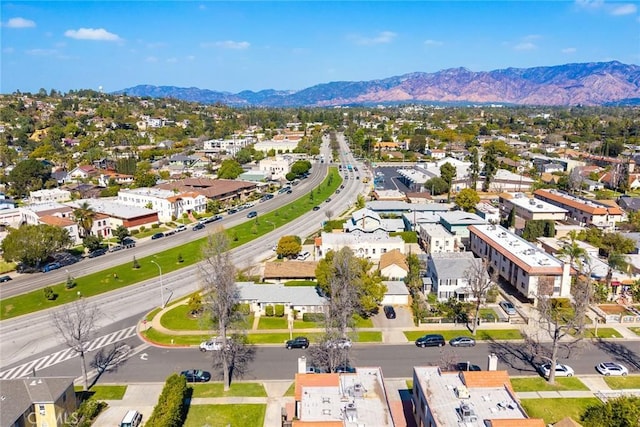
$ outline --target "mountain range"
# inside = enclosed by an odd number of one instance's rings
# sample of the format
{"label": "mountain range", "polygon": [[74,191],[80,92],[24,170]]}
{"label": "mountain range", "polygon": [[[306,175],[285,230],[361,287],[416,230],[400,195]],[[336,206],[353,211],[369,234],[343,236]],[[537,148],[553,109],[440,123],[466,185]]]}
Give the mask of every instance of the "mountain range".
{"label": "mountain range", "polygon": [[202,103],[220,103],[233,106],[282,107],[314,106],[319,107],[353,105],[425,103],[442,104],[499,104],[561,106],[588,105],[640,105],[640,66],[613,61],[609,62],[581,63],[529,68],[511,68],[482,72],[474,72],[464,68],[453,68],[432,73],[418,72],[377,80],[353,82],[341,81],[320,84],[300,90],[277,90],[245,91],[234,93],[191,87],[140,85],[118,91],[113,93],[144,97],[171,98]]}

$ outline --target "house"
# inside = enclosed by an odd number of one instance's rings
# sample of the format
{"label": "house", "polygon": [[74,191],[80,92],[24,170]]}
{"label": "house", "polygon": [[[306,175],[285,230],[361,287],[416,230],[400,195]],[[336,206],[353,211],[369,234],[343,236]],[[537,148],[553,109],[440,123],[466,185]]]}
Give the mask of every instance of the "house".
{"label": "house", "polygon": [[177,192],[182,192],[193,191],[203,195],[212,200],[216,200],[224,204],[231,204],[240,201],[244,201],[257,190],[257,184],[252,182],[237,180],[213,179],[203,178],[187,178],[180,180],[156,185],[154,188],[169,190]]}
{"label": "house", "polygon": [[482,218],[487,222],[492,223],[496,223],[500,222],[501,217],[500,213],[500,209],[487,202],[479,202],[475,207],[475,212],[478,216]]}
{"label": "house", "polygon": [[67,218],[54,215],[39,215],[39,224],[45,224],[53,226],[67,230],[70,238],[71,238],[72,244],[76,245],[82,243],[79,232],[79,226],[74,220]]}
{"label": "house", "polygon": [[532,220],[542,220],[565,221],[568,211],[562,207],[534,198],[528,198],[525,194],[517,192],[513,193],[504,192],[499,195],[500,208],[502,212],[503,216],[507,217],[513,208],[515,211],[515,215],[527,221]]}
{"label": "house", "polygon": [[441,149],[429,149],[428,147],[425,151],[425,154],[433,159],[438,160],[444,159],[446,156],[446,151]]}
{"label": "house", "polygon": [[127,186],[133,183],[136,178],[132,175],[126,174],[122,174],[112,171],[106,170],[101,173],[98,178],[98,184],[103,187],[109,187],[113,182],[119,185],[123,185]]}
{"label": "house", "polygon": [[71,192],[67,190],[56,188],[51,189],[46,189],[34,191],[29,192],[29,203],[62,202],[67,201],[71,199]]}
{"label": "house", "polygon": [[292,316],[296,315],[298,319],[301,319],[305,313],[324,313],[327,302],[326,298],[320,295],[316,287],[304,286],[286,286],[283,284],[258,284],[251,282],[239,282],[237,284],[239,291],[239,302],[243,304],[249,304],[252,312],[257,316],[262,316],[266,314],[266,307],[270,306],[274,307],[281,304],[284,308],[284,316]]}
{"label": "house", "polygon": [[441,252],[455,252],[460,250],[459,240],[443,226],[440,224],[428,224],[426,223],[418,225],[418,240],[422,248],[429,254]]}
{"label": "house", "polygon": [[451,298],[463,301],[472,297],[468,282],[469,273],[469,269],[473,268],[476,259],[471,252],[459,252],[455,253],[434,253],[430,255],[427,261],[427,274],[431,280],[431,288],[429,292],[435,294],[439,301],[445,301]]}
{"label": "house", "polygon": [[4,193],[0,193],[0,210],[12,209],[16,207],[16,202],[12,199],[7,197]]}
{"label": "house", "polygon": [[73,169],[68,175],[71,180],[76,181],[87,180],[98,175],[99,173],[98,169],[91,165],[81,165]]}
{"label": "house", "polygon": [[617,202],[620,207],[627,212],[635,212],[640,210],[640,197],[633,197],[625,195],[618,198]]}
{"label": "house", "polygon": [[260,160],[258,165],[259,169],[268,179],[275,180],[284,180],[286,176],[291,170],[291,165],[293,164],[294,160],[292,156],[276,156],[272,158],[267,158]]}
{"label": "house", "polygon": [[70,377],[31,377],[11,380],[0,380],[0,388],[2,396],[0,400],[0,425],[14,427],[30,426],[34,427],[47,426],[60,426],[72,421],[71,414],[77,410],[79,405],[74,388],[74,379]]}
{"label": "house", "polygon": [[[100,216],[99,222],[104,218],[108,218],[104,226],[109,228],[110,230],[114,230],[120,226],[123,226],[129,230],[138,228],[142,226],[149,227],[159,221],[157,212],[151,209],[127,205],[118,202],[117,199],[109,198],[111,199],[100,198],[102,199],[81,199],[66,203],[67,206],[76,209],[86,202],[93,211]],[[93,225],[97,228],[101,225]],[[92,232],[98,232],[95,228]]]}
{"label": "house", "polygon": [[388,219],[384,219],[377,213],[367,208],[363,208],[352,213],[351,218],[344,223],[344,230],[347,232],[352,232],[358,230],[367,233],[373,232],[377,230],[382,230],[388,232],[395,232],[404,231],[404,224],[403,220],[398,218]]}
{"label": "house", "polygon": [[349,247],[356,256],[369,259],[375,261],[379,260],[381,255],[391,250],[396,249],[403,253],[405,252],[405,244],[403,240],[400,236],[396,236],[390,237],[388,233],[380,230],[370,233],[364,233],[358,230],[348,233],[330,233],[322,232],[320,239],[316,240],[316,254],[321,257],[325,255],[329,250],[338,251],[344,247]]}
{"label": "house", "polygon": [[180,192],[176,192],[155,187],[145,187],[147,188],[121,189],[118,193],[117,201],[121,204],[143,208],[149,208],[155,210],[158,215],[158,219],[163,222],[169,222],[182,217],[183,214],[187,214],[196,213],[201,214],[206,211],[207,198],[203,195],[195,191]]}
{"label": "house", "polygon": [[544,419],[530,419],[520,404],[511,384],[507,371],[470,371],[454,372],[444,371],[435,366],[413,367],[413,384],[412,397],[416,425],[427,427],[475,426],[508,427],[545,427]]}
{"label": "house", "polygon": [[286,414],[286,418],[291,421],[291,427],[354,427],[361,426],[394,427],[395,423],[383,379],[382,370],[378,367],[356,367],[355,373],[307,373],[306,358],[302,357],[298,359],[298,371],[295,375],[295,386],[293,414]]}
{"label": "house", "polygon": [[615,229],[615,224],[624,220],[624,212],[617,206],[610,206],[601,202],[572,195],[557,190],[547,189],[539,189],[534,192],[535,198],[549,203],[567,210],[567,216],[582,224],[594,226],[602,229],[611,231]]}
{"label": "house", "polygon": [[282,262],[269,262],[265,263],[263,273],[263,281],[274,281],[277,283],[293,280],[301,280],[316,281],[315,271],[317,266],[317,262],[309,261],[302,262],[298,261],[286,261]]}
{"label": "house", "polygon": [[405,255],[398,250],[395,249],[382,254],[379,261],[379,269],[382,276],[390,279],[391,280],[401,280],[405,278],[409,272],[409,267],[407,263]]}

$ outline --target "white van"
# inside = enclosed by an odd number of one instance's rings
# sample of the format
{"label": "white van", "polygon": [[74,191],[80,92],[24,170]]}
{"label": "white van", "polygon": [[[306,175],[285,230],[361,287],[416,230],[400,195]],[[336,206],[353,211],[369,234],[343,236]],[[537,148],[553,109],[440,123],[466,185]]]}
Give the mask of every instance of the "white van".
{"label": "white van", "polygon": [[297,260],[299,260],[303,261],[310,257],[310,253],[307,251],[303,251],[305,252],[301,252],[297,257]]}
{"label": "white van", "polygon": [[120,423],[120,427],[137,427],[141,425],[142,419],[142,414],[141,414],[135,410],[129,410],[124,417]]}

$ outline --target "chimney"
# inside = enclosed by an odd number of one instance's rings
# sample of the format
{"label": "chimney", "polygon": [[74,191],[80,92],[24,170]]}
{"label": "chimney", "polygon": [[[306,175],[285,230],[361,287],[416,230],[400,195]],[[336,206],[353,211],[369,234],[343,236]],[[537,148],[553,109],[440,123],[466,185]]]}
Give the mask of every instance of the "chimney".
{"label": "chimney", "polygon": [[298,373],[306,373],[307,371],[306,357],[304,356],[298,358]]}

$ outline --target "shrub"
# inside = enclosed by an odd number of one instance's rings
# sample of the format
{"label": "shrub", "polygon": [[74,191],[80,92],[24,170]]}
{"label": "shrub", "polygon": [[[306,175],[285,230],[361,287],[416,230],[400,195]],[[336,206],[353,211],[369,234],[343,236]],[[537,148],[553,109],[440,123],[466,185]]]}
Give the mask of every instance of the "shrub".
{"label": "shrub", "polygon": [[133,259],[132,268],[137,269],[141,268],[140,267],[140,265],[135,256],[133,256]]}
{"label": "shrub", "polygon": [[187,386],[186,380],[183,376],[176,374],[171,374],[167,379],[158,401],[151,415],[145,424],[150,426],[161,427],[178,427],[183,425],[186,414],[186,410],[184,402],[188,395],[189,390]]}
{"label": "shrub", "polygon": [[151,228],[154,229],[158,229],[160,226],[160,224],[156,223],[155,223],[151,225]]}
{"label": "shrub", "polygon": [[177,257],[177,262],[179,263],[183,263],[184,261],[183,257],[181,253],[179,253]]}
{"label": "shrub", "polygon": [[324,313],[304,313],[303,316],[303,321],[308,322],[323,322],[325,318],[325,317]]}
{"label": "shrub", "polygon": [[269,305],[265,307],[265,312],[266,316],[271,317],[275,316],[274,315],[274,307],[271,305]]}
{"label": "shrub", "polygon": [[144,226],[140,226],[139,230],[141,231],[139,232],[144,232],[146,230],[146,226],[142,225]]}
{"label": "shrub", "polygon": [[278,317],[283,317],[284,315],[284,305],[282,304],[277,304],[275,307],[275,316]]}
{"label": "shrub", "polygon": [[494,303],[497,301],[497,297],[499,293],[498,288],[497,286],[493,286],[487,291],[485,299],[487,303]]}
{"label": "shrub", "polygon": [[249,315],[251,311],[250,306],[250,305],[245,303],[243,304],[239,304],[237,307],[238,312],[239,312],[244,315]]}
{"label": "shrub", "polygon": [[53,288],[48,286],[43,289],[44,295],[46,299],[51,301],[56,299],[57,298],[57,294],[53,291]]}
{"label": "shrub", "polygon": [[130,231],[131,235],[136,235],[140,233],[140,230],[138,229],[134,229]]}
{"label": "shrub", "polygon": [[73,280],[71,276],[68,276],[65,284],[65,288],[67,289],[71,289],[75,287],[76,286],[76,282]]}
{"label": "shrub", "polygon": [[71,421],[66,425],[73,427],[89,427],[92,425],[93,421],[107,405],[105,402],[92,400],[87,400],[82,402],[77,411],[74,412],[70,418]]}

